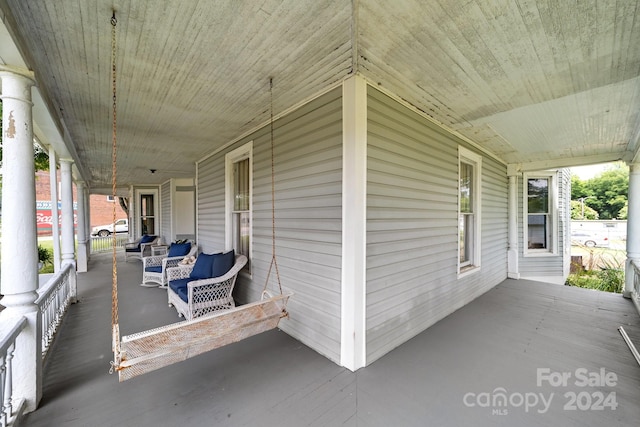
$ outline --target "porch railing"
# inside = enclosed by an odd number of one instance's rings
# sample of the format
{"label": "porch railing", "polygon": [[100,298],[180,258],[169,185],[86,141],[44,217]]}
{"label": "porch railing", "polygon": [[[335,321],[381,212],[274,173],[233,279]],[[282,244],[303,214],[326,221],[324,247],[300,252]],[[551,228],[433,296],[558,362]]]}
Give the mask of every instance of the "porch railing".
{"label": "porch railing", "polygon": [[[95,253],[106,252],[111,251],[113,241],[112,236],[100,237],[101,236],[96,236],[90,238],[91,248],[91,253]],[[116,248],[123,248],[128,241],[128,237],[127,233],[122,235],[116,235]]]}
{"label": "porch railing", "polygon": [[38,290],[39,296],[35,302],[40,309],[42,326],[42,357],[45,357],[50,345],[66,311],[69,306],[71,297],[70,290],[70,276],[73,272],[72,265],[66,264],[59,272],[52,276],[48,282]]}
{"label": "porch railing", "polygon": [[640,263],[632,259],[631,264],[633,268],[633,282],[632,299],[639,313],[640,313]]}
{"label": "porch railing", "polygon": [[12,362],[16,348],[16,339],[27,324],[27,319],[22,316],[1,316],[2,320],[0,324],[0,426],[5,427],[12,424],[15,418],[21,413],[24,400],[14,396],[13,383],[13,366]]}

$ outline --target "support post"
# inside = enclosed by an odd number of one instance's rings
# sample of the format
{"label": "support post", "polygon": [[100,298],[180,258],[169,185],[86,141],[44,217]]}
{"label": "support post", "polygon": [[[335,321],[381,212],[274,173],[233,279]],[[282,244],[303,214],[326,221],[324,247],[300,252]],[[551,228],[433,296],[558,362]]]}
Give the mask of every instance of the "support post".
{"label": "support post", "polygon": [[508,265],[507,278],[520,279],[519,266],[518,228],[518,173],[512,165],[508,165],[508,176],[508,248],[507,257]]}
{"label": "support post", "polygon": [[356,75],[343,82],[343,168],[342,191],[342,280],[341,329],[341,365],[353,371],[366,366],[366,225],[367,141],[367,83],[362,77]]}
{"label": "support post", "polygon": [[49,150],[50,189],[51,199],[52,231],[52,237],[54,260],[54,271],[56,272],[60,271],[61,261],[60,230],[60,226],[59,222],[60,220],[58,204],[58,189],[57,166],[57,154],[51,146]]}
{"label": "support post", "polygon": [[635,272],[632,265],[632,261],[640,262],[640,163],[631,163],[629,171],[628,206],[627,225],[627,236],[626,245],[627,257],[625,265],[625,287],[622,295],[627,298],[631,298],[633,290]]}
{"label": "support post", "polygon": [[87,243],[85,206],[86,192],[85,183],[81,181],[76,183],[77,199],[77,218],[78,222],[77,227],[77,272],[86,272],[88,263],[87,254]]}
{"label": "support post", "polygon": [[3,105],[2,122],[3,160],[2,217],[2,233],[1,270],[0,292],[4,295],[1,302],[6,308],[0,316],[20,315],[27,319],[27,325],[17,337],[13,362],[13,389],[15,396],[25,398],[25,412],[35,411],[42,396],[42,339],[41,314],[37,305],[38,271],[35,175],[31,87],[35,84],[33,73],[27,70],[19,70],[0,65],[0,76],[2,87],[1,96]]}
{"label": "support post", "polygon": [[70,276],[70,299],[72,303],[77,302],[77,284],[75,270],[76,264],[74,255],[75,251],[74,209],[73,208],[73,192],[72,173],[71,169],[72,161],[63,158],[60,163],[61,177],[61,193],[62,215],[62,265],[63,267],[69,264],[73,265],[73,272]]}

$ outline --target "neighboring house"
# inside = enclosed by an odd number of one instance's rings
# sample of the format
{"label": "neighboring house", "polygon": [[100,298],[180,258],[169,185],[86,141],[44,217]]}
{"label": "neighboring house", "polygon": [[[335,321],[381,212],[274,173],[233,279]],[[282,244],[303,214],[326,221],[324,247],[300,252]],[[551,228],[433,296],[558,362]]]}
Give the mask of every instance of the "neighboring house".
{"label": "neighboring house", "polygon": [[[367,365],[501,282],[508,276],[508,166],[475,145],[434,124],[427,116],[355,77],[274,122],[275,203],[277,258],[284,288],[295,293],[289,304],[290,318],[280,328],[337,363],[352,368]],[[247,255],[251,261],[237,284],[237,297],[242,303],[260,298],[271,258],[270,132],[267,125],[197,162],[197,240],[201,250],[208,253],[232,248]],[[567,241],[570,174],[562,170],[518,173],[518,247],[520,276],[562,283],[568,272],[570,256]],[[185,204],[176,199],[177,190],[193,188],[172,180],[159,187],[132,187],[135,236],[152,227],[167,240],[175,238]],[[350,97],[360,97],[362,111],[346,110]]]}
{"label": "neighboring house", "polygon": [[[50,184],[51,180],[49,171],[38,171],[36,174],[36,200],[37,218],[38,236],[51,236],[52,230],[51,195]],[[112,197],[103,195],[90,195],[90,228],[96,225],[110,223],[112,222],[112,210],[114,201]],[[118,219],[127,217],[125,213],[116,200],[116,218]],[[77,211],[77,197],[76,186],[73,184],[74,206],[74,211]],[[59,208],[59,217],[61,210],[60,201],[58,202]],[[73,221],[77,225],[77,214]],[[58,182],[60,182],[59,173],[58,171]]]}

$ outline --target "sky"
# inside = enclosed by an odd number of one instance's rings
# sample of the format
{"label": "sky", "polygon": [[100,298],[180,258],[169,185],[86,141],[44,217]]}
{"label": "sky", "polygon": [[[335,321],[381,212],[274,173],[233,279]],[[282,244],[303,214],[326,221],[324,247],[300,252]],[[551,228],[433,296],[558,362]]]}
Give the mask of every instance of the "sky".
{"label": "sky", "polygon": [[605,163],[603,164],[574,167],[570,168],[572,173],[577,175],[581,180],[586,180],[594,177],[605,170],[613,164],[611,163]]}

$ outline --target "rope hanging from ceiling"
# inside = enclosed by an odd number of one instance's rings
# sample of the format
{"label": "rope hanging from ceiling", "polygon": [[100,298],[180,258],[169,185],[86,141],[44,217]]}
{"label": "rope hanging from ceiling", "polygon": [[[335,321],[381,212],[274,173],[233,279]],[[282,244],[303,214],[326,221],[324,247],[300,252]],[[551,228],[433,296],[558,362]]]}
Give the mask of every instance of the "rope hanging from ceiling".
{"label": "rope hanging from ceiling", "polygon": [[[283,293],[276,257],[275,216],[274,144],[273,131],[273,82],[270,78],[271,114],[270,118],[271,134],[272,218],[272,257],[262,295],[262,300],[231,309],[208,314],[192,320],[170,325],[126,336],[120,338],[118,307],[116,234],[112,232],[112,348],[114,355],[110,372],[118,371],[119,380],[123,381],[163,367],[277,327],[281,318],[287,317],[286,304],[291,294]],[[117,113],[116,32],[117,20],[114,11],[110,21],[112,26],[111,35],[112,125],[112,196],[116,198],[117,188]],[[267,287],[272,268],[274,266],[280,294],[272,297],[267,291]],[[112,219],[116,222],[116,209],[113,203]]]}

